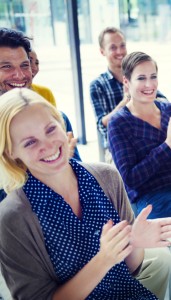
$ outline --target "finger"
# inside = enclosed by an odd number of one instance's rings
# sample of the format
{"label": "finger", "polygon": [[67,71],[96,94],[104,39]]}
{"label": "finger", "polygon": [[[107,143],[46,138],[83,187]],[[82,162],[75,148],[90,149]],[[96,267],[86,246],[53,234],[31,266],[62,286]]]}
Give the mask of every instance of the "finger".
{"label": "finger", "polygon": [[151,213],[152,209],[152,205],[149,205],[143,209],[137,217],[136,220],[139,221],[145,221],[150,213]]}
{"label": "finger", "polygon": [[164,226],[169,225],[171,226],[171,217],[166,217],[168,218],[160,218],[155,220],[158,221],[159,221],[160,225],[164,227]]}
{"label": "finger", "polygon": [[155,246],[154,247],[154,248],[161,247],[167,247],[171,246],[171,242],[166,240],[162,241],[157,242]]}
{"label": "finger", "polygon": [[110,221],[109,219],[107,223],[103,225],[102,230],[101,236],[105,235],[108,231],[111,227],[112,229],[113,223],[113,222],[110,218]]}
{"label": "finger", "polygon": [[115,250],[116,253],[120,253],[122,251],[129,245],[130,237],[130,232],[126,230],[128,228],[126,228],[121,232],[123,233],[116,236],[116,237],[112,239],[110,243],[110,247],[114,250]]}
{"label": "finger", "polygon": [[128,234],[128,232],[131,232],[131,227],[132,226],[128,225],[127,221],[123,221],[119,223],[114,226],[112,226],[112,228],[108,231],[107,236],[108,240],[112,240],[115,236],[115,241],[117,242],[122,239],[125,235],[126,234]]}

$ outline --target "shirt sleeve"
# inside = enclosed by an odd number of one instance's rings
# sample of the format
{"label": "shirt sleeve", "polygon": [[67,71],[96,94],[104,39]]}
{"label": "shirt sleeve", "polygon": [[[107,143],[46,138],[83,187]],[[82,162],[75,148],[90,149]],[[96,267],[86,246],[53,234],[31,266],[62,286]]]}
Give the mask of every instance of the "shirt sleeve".
{"label": "shirt sleeve", "polygon": [[120,126],[124,124],[124,119],[117,119],[115,114],[110,120],[108,126],[108,133],[109,145],[112,155],[112,156],[125,184],[131,188],[135,189],[139,187],[150,179],[154,175],[156,174],[160,167],[163,163],[167,163],[168,159],[171,159],[171,150],[165,142],[161,144],[157,147],[153,148],[141,161],[137,162],[136,150],[131,142],[131,135],[132,137],[131,127],[127,126]]}
{"label": "shirt sleeve", "polygon": [[103,107],[102,103],[106,103],[105,94],[103,91],[103,88],[98,81],[93,81],[90,85],[90,97],[93,109],[95,114],[98,131],[99,130],[103,136],[104,135],[107,133],[107,128],[103,125],[102,120],[102,119],[106,114],[105,110],[104,109],[104,105]]}

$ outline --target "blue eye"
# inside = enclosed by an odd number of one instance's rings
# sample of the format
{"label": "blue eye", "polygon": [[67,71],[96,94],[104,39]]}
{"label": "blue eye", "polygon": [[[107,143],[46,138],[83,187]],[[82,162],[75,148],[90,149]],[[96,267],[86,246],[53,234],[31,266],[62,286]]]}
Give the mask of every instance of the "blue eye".
{"label": "blue eye", "polygon": [[26,148],[34,144],[35,144],[36,141],[35,140],[31,140],[27,142],[26,143],[24,146],[24,148]]}
{"label": "blue eye", "polygon": [[52,126],[47,129],[47,134],[53,132],[56,128],[56,126]]}

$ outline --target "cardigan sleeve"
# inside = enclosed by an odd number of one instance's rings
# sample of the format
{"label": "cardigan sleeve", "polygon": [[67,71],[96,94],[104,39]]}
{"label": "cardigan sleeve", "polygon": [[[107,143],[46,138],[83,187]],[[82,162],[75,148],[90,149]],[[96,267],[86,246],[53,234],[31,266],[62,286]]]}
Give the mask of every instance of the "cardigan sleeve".
{"label": "cardigan sleeve", "polygon": [[15,205],[7,199],[4,199],[0,205],[0,258],[2,274],[11,293],[12,297],[16,300],[24,300],[28,299],[35,300],[51,300],[54,293],[59,285],[45,247],[42,232],[36,216],[29,209],[29,208],[23,205]]}

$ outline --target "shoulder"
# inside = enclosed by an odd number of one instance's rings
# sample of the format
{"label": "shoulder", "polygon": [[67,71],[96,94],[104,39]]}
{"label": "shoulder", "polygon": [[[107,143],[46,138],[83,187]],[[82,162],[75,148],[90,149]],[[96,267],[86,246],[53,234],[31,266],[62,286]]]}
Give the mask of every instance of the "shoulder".
{"label": "shoulder", "polygon": [[56,102],[53,94],[51,90],[47,87],[35,84],[32,84],[31,86],[32,90],[36,92],[46,99],[49,102],[53,105],[56,106]]}
{"label": "shoulder", "polygon": [[44,93],[42,92],[52,93],[50,89],[44,86],[40,85],[39,85],[32,83],[31,86],[32,90],[33,90],[37,92],[39,92],[37,91]]}
{"label": "shoulder", "polygon": [[109,80],[109,77],[108,72],[103,72],[105,73],[102,73],[97,77],[93,80],[91,81],[90,86],[91,87],[98,86],[102,85],[105,81]]}
{"label": "shoulder", "polygon": [[22,218],[26,216],[32,212],[30,204],[26,197],[22,189],[20,189],[12,192],[8,195],[6,197],[0,204],[0,228],[4,227],[4,226],[8,225],[8,228],[10,225],[12,229],[14,225],[15,226],[18,226],[21,221]]}
{"label": "shoulder", "polygon": [[170,111],[171,111],[171,103],[169,102],[163,101],[158,99],[154,101],[156,102],[155,103],[158,108],[163,110]]}
{"label": "shoulder", "polygon": [[109,121],[109,124],[118,124],[119,126],[123,125],[123,121],[126,120],[128,123],[129,121],[129,120],[131,116],[131,115],[127,109],[126,107],[124,107],[120,108],[117,112],[114,112]]}
{"label": "shoulder", "polygon": [[113,182],[117,182],[120,181],[120,176],[118,172],[118,171],[114,165],[105,163],[87,163],[79,162],[84,168],[96,178],[99,183],[103,182],[107,184],[107,182],[108,182],[112,179]]}

